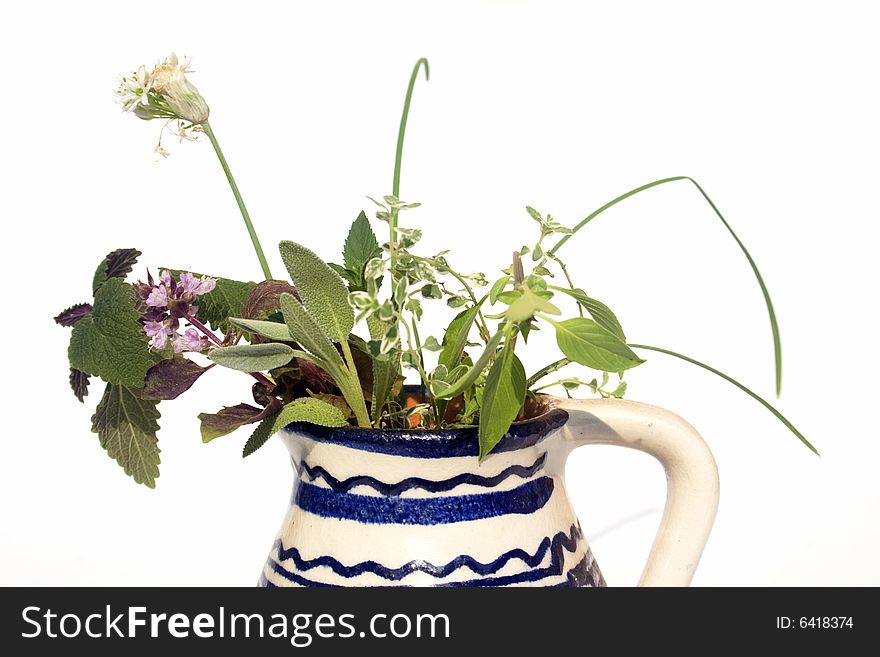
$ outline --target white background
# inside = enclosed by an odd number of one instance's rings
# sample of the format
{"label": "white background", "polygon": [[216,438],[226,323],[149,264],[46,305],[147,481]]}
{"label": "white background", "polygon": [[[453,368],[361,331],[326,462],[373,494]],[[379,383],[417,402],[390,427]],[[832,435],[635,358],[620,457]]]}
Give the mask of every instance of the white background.
{"label": "white background", "polygon": [[[328,259],[336,259],[349,224],[371,195],[390,193],[394,146],[406,81],[418,56],[430,58],[431,80],[417,84],[408,131],[400,196],[424,205],[405,220],[423,228],[431,251],[449,248],[458,267],[495,276],[513,249],[533,239],[533,224],[522,208],[529,203],[571,225],[614,196],[651,180],[682,173],[700,180],[751,250],[766,277],[780,318],[785,368],[781,408],[820,448],[817,459],[753,400],[709,374],[658,354],[628,376],[631,398],[667,407],[687,418],[706,438],[718,459],[723,492],[717,522],[694,582],[699,585],[879,585],[877,377],[878,157],[877,17],[868,2],[609,3],[499,2],[458,3],[186,3],[185,8],[139,3],[28,2],[6,7],[0,28],[2,117],[3,414],[0,539],[0,584],[253,585],[288,499],[291,481],[286,454],[277,440],[243,463],[239,455],[246,432],[201,445],[196,414],[247,399],[249,383],[238,374],[215,371],[181,399],[161,405],[162,474],[155,492],[132,483],[102,450],[88,425],[99,387],[80,406],[67,387],[66,330],[50,322],[60,309],[89,297],[92,272],[106,251],[134,245],[145,253],[141,265],[178,267],[248,279],[260,274],[229,190],[208,144],[165,142],[174,155],[156,163],[152,151],[161,125],[121,114],[111,98],[117,74],[175,51],[193,57],[193,80],[211,104],[211,117],[278,276],[283,270],[273,245],[284,238],[302,241]],[[685,351],[772,395],[772,350],[766,311],[745,259],[692,186],[678,182],[635,197],[600,217],[562,251],[580,285],[615,308],[631,340]],[[646,456],[593,447],[573,454],[568,469],[571,495],[609,584],[636,582],[662,509],[665,482],[660,468]],[[523,358],[531,371],[553,356],[549,332]]]}

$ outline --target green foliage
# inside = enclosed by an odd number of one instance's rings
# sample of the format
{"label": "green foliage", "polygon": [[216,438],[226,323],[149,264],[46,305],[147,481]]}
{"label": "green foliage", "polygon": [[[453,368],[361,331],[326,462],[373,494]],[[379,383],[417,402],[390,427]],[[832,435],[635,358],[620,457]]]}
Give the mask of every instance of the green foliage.
{"label": "green foliage", "polygon": [[510,425],[521,411],[526,392],[526,375],[522,364],[514,353],[514,344],[508,339],[489,371],[483,393],[478,430],[480,453],[480,458],[485,457],[497,444],[507,432]]}
{"label": "green foliage", "polygon": [[343,253],[344,270],[346,271],[351,290],[365,290],[365,282],[364,271],[367,263],[373,258],[380,255],[381,251],[376,237],[363,210],[352,224],[344,244]]}
{"label": "green foliage", "polygon": [[114,458],[124,470],[135,482],[154,488],[156,479],[159,475],[160,452],[156,436],[160,414],[157,408],[159,401],[143,400],[135,390],[123,385],[108,384],[92,418],[92,431],[98,434],[100,443],[110,457]]}
{"label": "green foliage", "polygon": [[135,389],[143,387],[146,373],[157,360],[149,352],[146,336],[140,323],[133,288],[119,278],[110,278],[101,285],[96,293],[92,315],[80,319],[73,327],[68,353],[71,368],[79,370],[93,376],[99,376],[106,382]]}
{"label": "green foliage", "polygon": [[438,363],[451,370],[459,364],[471,329],[478,314],[483,301],[461,312],[450,322],[445,333],[443,341],[443,348],[438,359]]}
{"label": "green foliage", "polygon": [[582,289],[576,288],[565,288],[553,286],[552,289],[567,294],[576,300],[580,306],[587,310],[596,323],[615,335],[623,341],[627,340],[626,339],[624,332],[616,316],[607,305],[587,295]]}
{"label": "green foliage", "polygon": [[556,327],[557,344],[565,356],[573,361],[594,369],[611,372],[621,372],[636,366],[644,362],[618,337],[591,319],[583,318],[575,318],[559,322],[547,320]]}
{"label": "green foliage", "polygon": [[295,341],[285,323],[280,323],[272,321],[237,318],[229,318],[229,321],[232,326],[250,334],[255,335],[279,342],[291,342]]}
{"label": "green foliage", "polygon": [[[198,297],[198,317],[203,323],[220,332],[225,332],[230,329],[229,317],[243,317],[243,307],[258,284],[251,282],[244,282],[192,272],[194,277],[199,278],[207,277],[216,280],[216,287],[210,292]],[[182,270],[169,269],[169,271],[174,278],[179,278]]]}
{"label": "green foliage", "polygon": [[281,367],[290,362],[294,356],[294,349],[284,343],[266,343],[263,344],[238,345],[218,348],[211,351],[208,356],[212,361],[225,367],[245,372],[255,372],[266,371]]}

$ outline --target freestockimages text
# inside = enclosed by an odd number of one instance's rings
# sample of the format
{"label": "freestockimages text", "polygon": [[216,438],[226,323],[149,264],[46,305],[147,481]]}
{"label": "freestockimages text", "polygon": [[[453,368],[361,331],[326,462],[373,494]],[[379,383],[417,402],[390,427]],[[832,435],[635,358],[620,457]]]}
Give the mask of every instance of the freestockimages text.
{"label": "freestockimages text", "polygon": [[374,614],[360,621],[354,613],[331,614],[231,613],[222,606],[211,613],[155,613],[142,606],[130,606],[119,610],[106,605],[103,610],[91,614],[61,613],[36,606],[25,607],[22,611],[23,629],[21,638],[125,638],[129,639],[162,638],[184,639],[257,638],[286,639],[295,647],[308,647],[316,638],[333,639],[360,638],[450,638],[450,620],[446,614]]}

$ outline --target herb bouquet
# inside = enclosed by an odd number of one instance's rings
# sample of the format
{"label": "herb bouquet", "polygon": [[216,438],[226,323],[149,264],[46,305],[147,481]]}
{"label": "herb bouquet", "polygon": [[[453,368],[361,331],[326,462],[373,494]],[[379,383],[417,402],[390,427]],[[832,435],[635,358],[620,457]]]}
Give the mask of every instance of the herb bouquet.
{"label": "herb bouquet", "polygon": [[[244,457],[258,449],[275,433],[292,423],[380,430],[434,430],[475,427],[480,459],[492,452],[515,421],[540,414],[545,406],[539,392],[558,385],[568,395],[581,388],[603,398],[621,398],[626,390],[623,373],[645,362],[637,353],[651,351],[678,357],[721,376],[765,406],[810,449],[815,449],[769,402],[724,374],[689,357],[650,345],[629,343],[614,312],[574,282],[561,255],[564,245],[593,219],[616,204],[653,187],[681,181],[693,184],[740,247],[763,293],[774,339],[777,393],[781,375],[780,340],[770,296],[753,259],[712,201],[694,180],[680,176],[654,181],[616,197],[571,228],[530,206],[525,209],[533,221],[534,235],[490,276],[460,271],[446,254],[423,249],[422,231],[403,221],[419,204],[401,201],[399,187],[401,158],[410,100],[420,70],[428,77],[427,60],[417,62],[407,88],[398,138],[392,190],[380,200],[371,199],[381,239],[364,211],[353,221],[338,263],[326,262],[302,244],[282,240],[279,247],[290,281],[277,279],[271,273],[256,232],[209,121],[209,106],[187,76],[187,66],[173,55],[150,70],[143,67],[121,79],[117,94],[123,109],[144,120],[158,120],[184,138],[211,143],[231,187],[261,267],[264,281],[246,282],[168,268],[148,270],[139,282],[126,282],[140,253],[130,248],[113,251],[100,262],[92,282],[93,300],[64,309],[54,321],[72,329],[69,348],[70,382],[77,399],[84,401],[93,377],[107,384],[91,422],[102,446],[136,482],[153,487],[159,472],[159,402],[177,399],[215,366],[234,369],[253,380],[252,398],[234,406],[200,414],[202,440],[206,443],[248,425],[252,429],[243,449]],[[535,372],[526,372],[517,354],[526,348],[530,333],[541,328],[555,332],[559,355]],[[424,305],[446,304],[453,315],[442,335],[428,335],[421,325]],[[568,364],[577,364],[587,375],[558,375]],[[419,380],[416,387],[402,385],[408,372]]]}

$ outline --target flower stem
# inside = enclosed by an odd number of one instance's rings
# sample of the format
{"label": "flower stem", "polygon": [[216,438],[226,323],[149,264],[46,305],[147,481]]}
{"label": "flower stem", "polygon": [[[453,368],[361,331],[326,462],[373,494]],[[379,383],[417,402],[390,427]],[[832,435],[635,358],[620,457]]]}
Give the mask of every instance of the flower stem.
{"label": "flower stem", "polygon": [[260,263],[265,280],[269,280],[273,278],[259,240],[237,185],[228,164],[211,127],[208,121],[204,121],[201,125],[204,132],[208,137],[220,162],[236,201],[244,221],[255,251]]}

